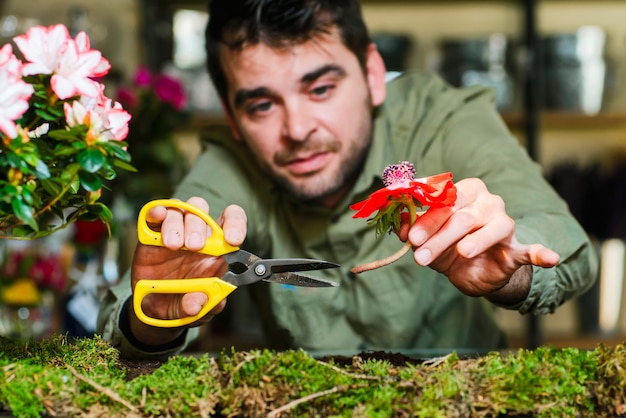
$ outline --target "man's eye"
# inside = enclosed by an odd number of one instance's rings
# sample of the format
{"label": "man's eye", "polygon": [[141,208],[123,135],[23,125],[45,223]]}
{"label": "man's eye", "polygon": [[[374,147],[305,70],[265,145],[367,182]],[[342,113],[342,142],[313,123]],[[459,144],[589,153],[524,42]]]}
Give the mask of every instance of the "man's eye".
{"label": "man's eye", "polygon": [[249,114],[253,114],[268,111],[272,106],[272,102],[270,101],[266,101],[262,102],[259,102],[248,106],[247,111]]}
{"label": "man's eye", "polygon": [[314,96],[319,97],[323,97],[329,94],[331,90],[334,86],[332,85],[324,85],[322,86],[316,87],[311,90],[311,94]]}

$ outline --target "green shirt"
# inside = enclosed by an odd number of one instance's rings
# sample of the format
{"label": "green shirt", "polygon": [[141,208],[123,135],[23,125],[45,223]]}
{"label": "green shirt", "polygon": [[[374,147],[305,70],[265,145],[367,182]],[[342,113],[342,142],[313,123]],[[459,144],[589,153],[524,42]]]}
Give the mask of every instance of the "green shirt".
{"label": "green shirt", "polygon": [[[234,140],[226,127],[209,128],[203,134],[204,151],[175,194],[179,199],[202,196],[210,203],[210,213],[216,216],[230,203],[244,207],[248,217],[248,235],[243,248],[266,257],[309,257],[337,262],[342,268],[317,271],[313,274],[341,283],[338,288],[302,288],[264,283],[250,286],[271,343],[278,347],[298,347],[320,351],[371,349],[495,349],[505,345],[504,334],[494,321],[494,306],[485,299],[465,296],[442,275],[429,268],[417,265],[409,254],[387,267],[355,275],[349,271],[352,266],[389,256],[403,245],[394,234],[378,236],[365,220],[352,218],[351,204],[364,199],[382,185],[380,176],[385,166],[407,159],[415,165],[418,178],[450,171],[456,181],[472,177],[481,178],[491,192],[503,198],[509,215],[515,220],[518,240],[523,243],[540,243],[560,253],[561,263],[553,269],[534,268],[531,290],[525,302],[511,308],[524,313],[544,314],[553,312],[560,304],[590,288],[596,276],[597,262],[589,240],[564,203],[544,179],[540,167],[529,158],[526,151],[508,131],[495,109],[493,92],[481,87],[454,89],[433,75],[417,73],[402,76],[389,83],[387,99],[375,115],[372,146],[363,169],[354,187],[336,207],[331,209],[299,202],[286,195],[260,172],[250,151],[241,143]],[[119,307],[130,293],[128,282],[121,282],[122,289],[114,290],[103,303],[100,329],[120,346],[124,340],[116,330]]]}

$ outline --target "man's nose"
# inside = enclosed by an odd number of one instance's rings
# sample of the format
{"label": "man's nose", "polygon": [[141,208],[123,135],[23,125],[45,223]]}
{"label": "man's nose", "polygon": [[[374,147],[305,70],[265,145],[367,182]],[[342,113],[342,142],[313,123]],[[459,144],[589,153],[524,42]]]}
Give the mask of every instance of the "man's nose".
{"label": "man's nose", "polygon": [[298,141],[298,142],[307,140],[315,128],[315,121],[313,117],[307,109],[301,106],[285,107],[285,117],[283,129],[283,135],[293,141]]}

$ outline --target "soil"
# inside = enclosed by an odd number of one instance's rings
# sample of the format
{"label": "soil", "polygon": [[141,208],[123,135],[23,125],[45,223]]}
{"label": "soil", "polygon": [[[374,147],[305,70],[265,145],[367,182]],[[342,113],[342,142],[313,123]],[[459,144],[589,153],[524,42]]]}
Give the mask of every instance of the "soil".
{"label": "soil", "polygon": [[[393,366],[399,367],[403,367],[409,364],[417,365],[423,363],[423,360],[418,359],[399,353],[393,353],[379,351],[375,352],[363,352],[353,357],[347,356],[330,356],[320,357],[319,360],[326,362],[333,361],[337,366],[342,367],[353,365],[355,357],[357,357],[364,361],[371,360],[375,360],[386,361]],[[121,366],[126,370],[126,380],[130,381],[139,376],[152,373],[163,364],[161,361],[151,360],[132,360],[120,359]]]}
{"label": "soil", "polygon": [[385,361],[396,367],[403,367],[410,364],[416,365],[423,363],[423,360],[418,359],[399,353],[394,353],[379,351],[374,352],[363,352],[353,357],[345,356],[331,356],[318,358],[325,362],[333,361],[337,365],[341,367],[349,366],[354,363],[354,358],[357,357],[364,361],[370,360],[381,361]]}
{"label": "soil", "polygon": [[126,380],[130,381],[141,375],[153,373],[157,369],[163,364],[162,362],[153,360],[138,360],[134,361],[122,359],[120,361],[121,365],[126,371]]}

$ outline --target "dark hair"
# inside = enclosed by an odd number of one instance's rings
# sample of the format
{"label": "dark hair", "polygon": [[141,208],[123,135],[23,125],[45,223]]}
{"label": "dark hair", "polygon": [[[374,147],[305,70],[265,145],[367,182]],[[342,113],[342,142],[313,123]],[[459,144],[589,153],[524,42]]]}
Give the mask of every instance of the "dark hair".
{"label": "dark hair", "polygon": [[209,20],[206,31],[207,68],[212,80],[222,99],[226,100],[227,83],[219,58],[220,44],[234,50],[259,43],[263,43],[271,47],[282,48],[303,43],[321,34],[329,33],[336,28],[345,46],[354,53],[365,72],[365,66],[367,49],[371,41],[365,24],[362,17],[359,0],[208,0]]}

